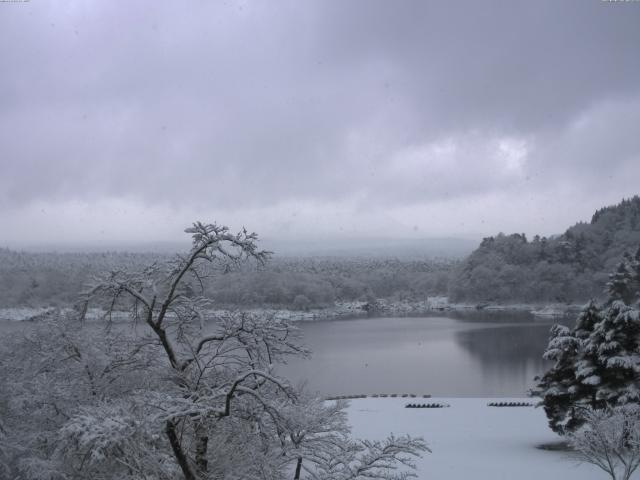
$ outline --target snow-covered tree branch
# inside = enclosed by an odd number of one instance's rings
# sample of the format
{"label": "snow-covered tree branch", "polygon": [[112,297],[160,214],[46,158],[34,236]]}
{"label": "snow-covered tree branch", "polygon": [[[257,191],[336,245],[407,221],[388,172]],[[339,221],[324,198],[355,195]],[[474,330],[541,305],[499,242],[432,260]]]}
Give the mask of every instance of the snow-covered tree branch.
{"label": "snow-covered tree branch", "polygon": [[640,407],[636,405],[628,405],[604,410],[589,410],[584,413],[585,423],[579,430],[569,435],[569,442],[583,462],[590,463],[597,466],[608,474],[612,480],[629,480],[640,465]]}
{"label": "snow-covered tree branch", "polygon": [[[289,322],[273,317],[240,313],[214,315],[210,300],[194,291],[204,276],[222,272],[249,258],[261,264],[269,255],[257,249],[257,236],[243,231],[232,236],[226,227],[197,223],[187,230],[194,242],[190,251],[167,262],[155,261],[145,268],[115,269],[95,279],[83,297],[85,304],[75,313],[55,312],[24,338],[15,339],[13,349],[1,353],[0,376],[4,383],[0,389],[0,472],[27,480],[53,479],[138,480],[280,479],[289,477],[317,479],[406,478],[412,458],[427,449],[422,440],[393,436],[382,442],[355,441],[349,438],[344,402],[326,402],[292,386],[277,374],[276,365],[291,356],[306,356],[309,352],[300,343],[298,330]],[[83,319],[90,302],[108,306],[104,329]],[[132,324],[116,323],[116,313],[126,307]]]}

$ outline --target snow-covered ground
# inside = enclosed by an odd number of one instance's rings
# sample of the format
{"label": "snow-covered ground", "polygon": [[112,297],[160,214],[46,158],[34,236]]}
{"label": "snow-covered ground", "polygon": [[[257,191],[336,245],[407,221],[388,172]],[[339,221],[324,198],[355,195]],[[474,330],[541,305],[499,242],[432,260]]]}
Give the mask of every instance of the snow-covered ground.
{"label": "snow-covered ground", "polygon": [[54,310],[49,307],[12,307],[10,308],[0,308],[0,321],[24,321],[38,318],[40,316]]}
{"label": "snow-covered ground", "polygon": [[[489,401],[520,401],[531,402],[531,399],[442,398],[423,399],[389,398],[366,398],[351,400],[348,412],[353,435],[358,438],[383,439],[390,433],[398,435],[407,434],[424,437],[432,451],[417,461],[419,479],[452,480],[604,480],[608,476],[596,467],[586,464],[580,464],[566,452],[538,449],[538,445],[560,441],[558,437],[548,427],[544,412],[541,408],[525,407],[487,407]],[[424,409],[404,408],[407,403],[422,403],[433,402],[450,404],[449,408]]]}
{"label": "snow-covered ground", "polygon": [[[377,299],[374,312],[369,312],[367,302],[357,301],[337,301],[331,307],[313,309],[303,311],[273,308],[269,307],[259,308],[243,308],[239,310],[247,313],[271,315],[278,318],[296,321],[307,321],[329,319],[362,317],[372,313],[378,315],[403,316],[425,314],[441,311],[476,311],[480,310],[498,312],[530,312],[536,316],[543,317],[559,317],[580,311],[581,305],[552,304],[548,305],[520,304],[492,305],[484,305],[453,303],[449,303],[447,297],[429,297],[422,301],[393,301]],[[53,307],[27,307],[5,308],[0,307],[0,321],[13,321],[36,320],[45,312],[55,310]],[[98,320],[103,318],[105,313],[102,309],[92,308],[87,313],[87,320]],[[221,308],[212,310],[210,314],[224,315],[237,310]],[[128,316],[128,312],[114,312],[113,319],[118,320],[125,320]],[[61,308],[62,313],[72,308]]]}

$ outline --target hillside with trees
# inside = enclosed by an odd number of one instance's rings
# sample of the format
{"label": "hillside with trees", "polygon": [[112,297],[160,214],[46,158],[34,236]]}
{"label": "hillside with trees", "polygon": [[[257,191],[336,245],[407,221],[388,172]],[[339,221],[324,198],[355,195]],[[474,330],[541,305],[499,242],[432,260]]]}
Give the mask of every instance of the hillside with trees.
{"label": "hillside with trees", "polygon": [[608,272],[614,271],[625,251],[635,251],[640,242],[640,197],[635,196],[620,203],[596,211],[589,223],[577,223],[561,235],[550,237],[535,236],[531,241],[523,234],[499,235],[483,239],[480,245],[453,273],[450,286],[450,298],[455,301],[494,302],[573,302],[584,301],[590,298],[602,298],[608,278]]}

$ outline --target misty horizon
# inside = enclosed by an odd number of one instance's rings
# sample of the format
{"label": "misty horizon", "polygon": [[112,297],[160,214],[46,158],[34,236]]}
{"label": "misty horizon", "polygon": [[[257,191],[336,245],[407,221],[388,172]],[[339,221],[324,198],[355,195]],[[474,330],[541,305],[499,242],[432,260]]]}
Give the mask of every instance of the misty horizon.
{"label": "misty horizon", "polygon": [[34,1],[0,3],[0,52],[4,66],[0,84],[0,245],[109,245],[181,241],[183,229],[197,219],[255,231],[265,238],[289,238],[302,241],[315,238],[482,238],[502,231],[551,236],[580,220],[587,221],[596,209],[636,194],[640,168],[640,64],[638,57],[640,10],[633,2],[406,2],[282,2],[275,4],[237,2],[188,5],[126,3],[53,3]]}

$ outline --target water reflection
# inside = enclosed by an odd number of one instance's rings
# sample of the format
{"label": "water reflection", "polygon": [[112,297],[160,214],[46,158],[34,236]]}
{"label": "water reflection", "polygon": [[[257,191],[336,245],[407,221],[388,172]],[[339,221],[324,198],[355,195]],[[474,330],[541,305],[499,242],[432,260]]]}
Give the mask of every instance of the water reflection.
{"label": "water reflection", "polygon": [[483,391],[489,394],[495,392],[502,395],[523,394],[532,386],[533,378],[545,370],[550,364],[541,358],[548,340],[550,324],[512,325],[469,330],[456,332],[455,341],[471,355],[481,367],[483,380]]}
{"label": "water reflection", "polygon": [[[373,393],[408,393],[457,396],[523,396],[532,385],[534,376],[543,372],[546,366],[541,357],[547,342],[549,329],[553,321],[537,320],[527,314],[511,314],[499,312],[447,312],[446,316],[442,315],[394,318],[365,318],[299,323],[305,342],[313,352],[311,360],[291,359],[290,364],[279,368],[281,373],[295,381],[307,380],[310,387],[325,395]],[[6,335],[12,331],[28,329],[29,325],[22,322],[4,322],[0,327],[0,335]]]}
{"label": "water reflection", "polygon": [[306,323],[301,325],[306,343],[315,352],[311,360],[294,360],[281,372],[295,379],[307,378],[310,386],[324,394],[407,392],[459,396],[522,396],[532,385],[533,377],[541,373],[547,366],[541,357],[547,342],[551,321],[535,321],[528,315],[510,316],[506,314],[457,315],[407,318],[374,318]]}

